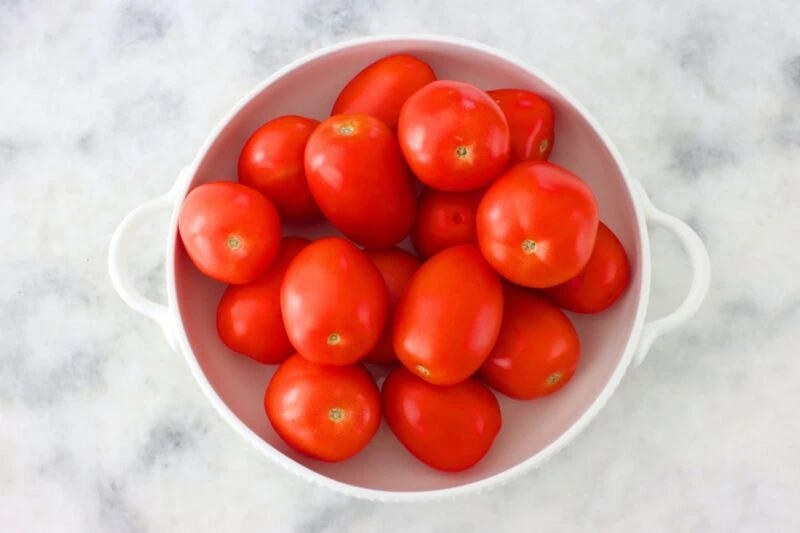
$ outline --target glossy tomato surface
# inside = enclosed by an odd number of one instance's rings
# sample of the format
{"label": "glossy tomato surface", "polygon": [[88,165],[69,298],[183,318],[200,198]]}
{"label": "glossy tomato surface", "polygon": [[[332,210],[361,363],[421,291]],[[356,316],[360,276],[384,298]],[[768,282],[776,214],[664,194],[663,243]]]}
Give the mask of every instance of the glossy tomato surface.
{"label": "glossy tomato surface", "polygon": [[454,81],[437,81],[425,86],[410,97],[401,110],[398,129],[398,140],[409,166],[418,179],[431,188],[448,191],[463,191],[479,189],[495,179],[505,168],[509,158],[510,144],[510,134],[507,120],[497,103],[483,91],[470,84]]}
{"label": "glossy tomato surface", "polygon": [[451,386],[435,386],[421,379],[402,367],[398,367],[388,377],[382,387],[382,403],[384,415],[390,428],[404,446],[423,463],[440,470],[453,472],[462,471],[476,464],[487,454],[502,425],[501,414],[497,400],[487,387],[472,378]]}
{"label": "glossy tomato surface", "polygon": [[310,362],[298,355],[293,355],[280,366],[271,379],[266,390],[264,404],[268,418],[278,435],[294,449],[307,456],[330,462],[342,461],[355,455],[367,445],[378,429],[381,415],[381,402],[379,392],[370,374],[361,365],[336,366],[320,365]]}
{"label": "glossy tomato surface", "polygon": [[489,357],[480,369],[480,376],[485,382],[500,392],[514,398],[523,400],[546,396],[558,390],[566,384],[574,374],[578,364],[580,353],[580,344],[577,332],[567,316],[552,303],[526,289],[506,283],[504,290],[504,318],[499,337]]}
{"label": "glossy tomato surface", "polygon": [[239,285],[230,285],[223,294],[217,309],[216,320],[217,330],[223,343],[233,350],[264,364],[278,364],[295,352],[287,336],[283,322],[280,305],[280,289],[283,276],[293,258],[310,242],[306,238],[288,237],[282,240],[277,258],[263,274],[251,282]]}
{"label": "glossy tomato surface", "polygon": [[554,114],[551,106],[541,97],[533,92],[517,89],[501,89],[488,91],[489,96],[500,106],[509,124],[511,142],[510,159],[509,163],[513,165],[520,162],[532,160],[547,160],[552,152],[554,141]]}
{"label": "glossy tomato surface", "polygon": [[477,218],[478,243],[484,256],[494,269],[509,281],[532,288],[543,288],[555,286],[577,275],[586,264],[593,249],[598,223],[598,208],[594,195],[586,183],[566,169],[547,162],[525,162],[513,167],[487,189],[478,207]]}
{"label": "glossy tomato surface", "polygon": [[428,189],[423,194],[418,203],[416,220],[411,234],[414,247],[422,257],[430,257],[445,249],[463,244],[477,243],[476,228],[476,212],[482,193],[481,191],[456,192],[445,192]]}
{"label": "glossy tomato surface", "polygon": [[288,336],[292,344],[303,357],[320,364],[345,365],[356,362],[374,348],[385,326],[388,307],[388,296],[386,286],[377,268],[363,252],[344,239],[332,237],[316,241],[304,248],[290,264],[284,276],[281,288],[281,311]]}
{"label": "glossy tomato surface", "polygon": [[307,145],[305,155],[305,169],[311,192],[324,215],[335,227],[349,238],[367,248],[382,248],[396,244],[407,236],[413,224],[416,200],[411,179],[393,134],[381,120],[364,115],[336,115],[326,120],[314,131]]}
{"label": "glossy tomato surface", "polygon": [[209,182],[195,188],[184,198],[179,217],[179,234],[188,254],[197,268],[204,274],[214,279],[231,284],[245,283],[253,280],[266,270],[278,254],[281,238],[281,225],[278,214],[272,203],[256,190],[234,182]]}
{"label": "glossy tomato surface", "polygon": [[436,75],[428,64],[410,55],[404,54],[396,54],[381,59],[369,65],[356,75],[344,88],[339,95],[330,114],[363,114],[375,117],[383,121],[392,131],[396,130],[401,107],[412,94],[424,86],[436,80]]}
{"label": "glossy tomato surface", "polygon": [[393,329],[393,345],[398,358],[405,367],[428,382],[438,385],[450,385],[465,380],[481,366],[493,347],[500,329],[503,310],[502,284],[499,278],[482,257],[475,245],[461,245],[440,252],[423,264],[408,284],[396,308]]}

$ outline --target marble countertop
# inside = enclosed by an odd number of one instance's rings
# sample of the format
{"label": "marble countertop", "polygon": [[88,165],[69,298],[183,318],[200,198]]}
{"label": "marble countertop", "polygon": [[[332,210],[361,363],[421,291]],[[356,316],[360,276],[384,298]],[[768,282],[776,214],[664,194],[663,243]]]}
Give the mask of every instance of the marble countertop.
{"label": "marble countertop", "polygon": [[[711,0],[567,2],[354,0],[206,2],[139,0],[0,1],[0,273],[0,532],[120,532],[201,531],[477,533],[487,531],[592,532],[800,532],[800,427],[797,412],[800,377],[800,209],[800,5],[794,0]],[[707,243],[714,272],[708,301],[690,325],[657,341],[644,365],[629,374],[600,416],[564,452],[535,472],[487,494],[434,504],[394,505],[357,501],[305,483],[263,458],[218,417],[195,384],[182,358],[169,350],[156,324],[128,309],[112,290],[106,270],[107,245],[115,225],[136,205],[167,190],[224,112],[257,82],[294,57],[349,37],[390,32],[440,32],[476,39],[504,49],[540,67],[571,90],[602,123],[657,206],[690,222]],[[688,265],[671,237],[654,231],[653,316],[675,307],[688,283]],[[154,298],[164,298],[162,249],[166,218],[143,228],[132,266],[138,287]]]}

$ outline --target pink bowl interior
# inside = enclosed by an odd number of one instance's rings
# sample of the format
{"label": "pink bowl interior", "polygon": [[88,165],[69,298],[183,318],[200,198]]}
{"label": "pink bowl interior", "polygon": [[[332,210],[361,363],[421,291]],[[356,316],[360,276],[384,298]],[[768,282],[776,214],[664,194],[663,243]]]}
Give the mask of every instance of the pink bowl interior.
{"label": "pink bowl interior", "polygon": [[[547,98],[556,112],[556,140],[551,160],[575,172],[591,185],[599,201],[602,220],[619,236],[627,251],[634,271],[631,287],[615,306],[598,316],[572,316],[582,341],[582,357],[578,372],[568,385],[552,397],[530,402],[515,401],[498,394],[503,416],[503,428],[489,454],[477,466],[460,474],[447,474],[430,469],[411,456],[394,437],[384,422],[371,444],[355,458],[334,465],[312,460],[295,453],[274,433],[264,413],[262,402],[264,390],[275,368],[258,364],[230,351],[220,342],[215,329],[215,310],[224,286],[201,275],[192,265],[179,241],[176,245],[174,267],[179,310],[193,353],[212,387],[235,416],[273,448],[323,476],[358,487],[396,491],[421,491],[454,487],[496,475],[534,456],[566,432],[600,395],[621,360],[630,335],[641,292],[641,253],[639,231],[630,195],[621,172],[603,141],[582,115],[551,86],[523,68],[490,53],[457,44],[410,40],[360,44],[333,52],[306,63],[268,85],[232,119],[203,156],[189,189],[206,181],[235,179],[238,154],[248,136],[265,121],[283,114],[298,114],[321,119],[327,116],[341,87],[364,66],[383,56],[398,52],[410,52],[431,64],[440,79],[464,80],[485,89],[508,87],[531,89]],[[337,233],[325,224],[310,228],[288,227],[285,233],[311,237]],[[384,369],[377,367],[371,369],[378,379],[386,373]]]}

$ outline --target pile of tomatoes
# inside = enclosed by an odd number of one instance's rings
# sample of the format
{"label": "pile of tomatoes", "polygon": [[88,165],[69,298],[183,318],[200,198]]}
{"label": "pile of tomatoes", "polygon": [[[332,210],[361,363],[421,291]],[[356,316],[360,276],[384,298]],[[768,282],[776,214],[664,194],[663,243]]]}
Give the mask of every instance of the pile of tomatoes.
{"label": "pile of tomatoes", "polygon": [[[277,117],[257,129],[241,149],[237,182],[210,182],[192,189],[183,204],[179,220],[180,237],[194,264],[206,275],[229,284],[216,310],[219,338],[232,350],[265,364],[279,364],[265,392],[266,415],[279,436],[300,453],[325,461],[342,461],[361,451],[376,434],[382,414],[394,434],[415,457],[438,470],[459,471],[474,465],[488,452],[501,427],[501,411],[493,390],[521,401],[555,393],[571,379],[579,363],[580,343],[575,327],[560,308],[580,313],[599,313],[618,300],[629,282],[630,270],[625,251],[612,231],[599,221],[597,201],[587,184],[569,171],[547,161],[554,144],[554,114],[547,101],[521,88],[485,91],[464,82],[438,80],[430,65],[404,54],[386,57],[366,67],[339,93],[330,117],[321,122],[295,115]],[[315,240],[282,236],[282,223],[310,223],[324,218],[344,236]],[[380,390],[364,363],[393,366]],[[409,236],[416,255],[395,246]]]}

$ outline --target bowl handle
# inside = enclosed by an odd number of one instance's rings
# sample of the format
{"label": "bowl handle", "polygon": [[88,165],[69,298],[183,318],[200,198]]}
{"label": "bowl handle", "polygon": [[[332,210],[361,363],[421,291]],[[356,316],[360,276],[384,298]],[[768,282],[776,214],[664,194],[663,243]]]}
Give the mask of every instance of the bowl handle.
{"label": "bowl handle", "polygon": [[179,187],[183,180],[179,178],[170,190],[163,195],[150,200],[137,207],[126,216],[115,230],[110,243],[108,261],[109,272],[113,286],[125,303],[136,311],[156,321],[160,326],[169,345],[173,350],[177,350],[174,324],[167,306],[153,301],[146,298],[135,289],[130,280],[128,272],[127,259],[130,243],[135,232],[154,214],[170,208],[174,205]]}
{"label": "bowl handle", "polygon": [[634,367],[642,363],[655,340],[662,335],[684,324],[697,312],[709,289],[710,277],[710,260],[707,250],[696,232],[684,222],[657,209],[651,202],[641,184],[635,181],[634,185],[644,212],[648,227],[661,227],[672,233],[678,240],[689,258],[692,272],[692,280],[686,297],[676,310],[664,317],[645,324],[632,363]]}

